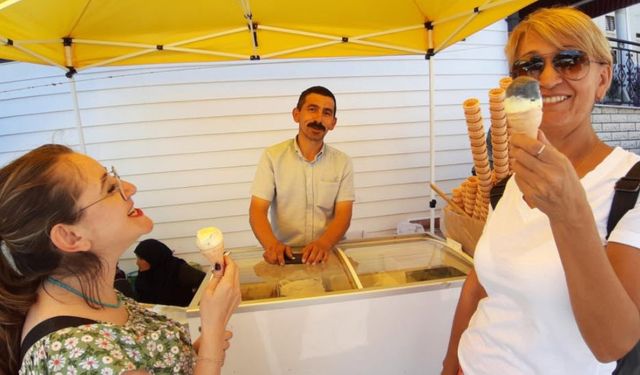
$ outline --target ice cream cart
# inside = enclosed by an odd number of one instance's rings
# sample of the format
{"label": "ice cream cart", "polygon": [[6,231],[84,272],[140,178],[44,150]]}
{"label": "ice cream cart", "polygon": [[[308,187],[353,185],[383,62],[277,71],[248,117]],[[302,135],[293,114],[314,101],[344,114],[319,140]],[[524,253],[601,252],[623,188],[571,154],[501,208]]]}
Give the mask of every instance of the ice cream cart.
{"label": "ice cream cart", "polygon": [[[426,234],[345,242],[338,245],[325,265],[290,264],[283,266],[266,264],[262,258],[262,249],[257,247],[234,249],[232,256],[239,266],[243,301],[228,326],[234,334],[222,374],[439,374],[448,339],[453,315],[462,283],[471,266],[471,261],[466,254],[449,247],[443,242]],[[187,311],[187,319],[192,337],[197,337],[200,323],[198,305],[200,294],[208,281],[207,276]]]}

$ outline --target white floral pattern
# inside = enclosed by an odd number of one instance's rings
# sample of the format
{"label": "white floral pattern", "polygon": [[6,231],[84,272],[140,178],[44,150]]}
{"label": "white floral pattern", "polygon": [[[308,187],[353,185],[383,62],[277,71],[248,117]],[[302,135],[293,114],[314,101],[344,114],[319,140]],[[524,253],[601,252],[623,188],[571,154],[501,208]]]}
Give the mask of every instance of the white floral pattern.
{"label": "white floral pattern", "polygon": [[19,374],[23,375],[32,374],[96,374],[113,375],[136,369],[145,370],[153,374],[192,374],[194,366],[195,356],[188,333],[182,325],[168,318],[148,310],[129,298],[120,296],[129,313],[129,318],[125,325],[121,326],[110,323],[96,323],[61,329],[38,340],[25,354]]}

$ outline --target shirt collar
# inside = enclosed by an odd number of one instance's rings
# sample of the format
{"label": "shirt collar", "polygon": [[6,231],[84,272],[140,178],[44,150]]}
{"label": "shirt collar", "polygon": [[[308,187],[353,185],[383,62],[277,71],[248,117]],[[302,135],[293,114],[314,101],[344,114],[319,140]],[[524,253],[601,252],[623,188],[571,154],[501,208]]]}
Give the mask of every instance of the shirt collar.
{"label": "shirt collar", "polygon": [[326,149],[326,143],[323,142],[322,148],[320,150],[312,161],[307,161],[303,155],[301,151],[297,142],[297,139],[298,135],[296,135],[293,140],[294,149],[297,155],[300,159],[304,161],[312,164],[321,159],[321,158],[324,154]]}

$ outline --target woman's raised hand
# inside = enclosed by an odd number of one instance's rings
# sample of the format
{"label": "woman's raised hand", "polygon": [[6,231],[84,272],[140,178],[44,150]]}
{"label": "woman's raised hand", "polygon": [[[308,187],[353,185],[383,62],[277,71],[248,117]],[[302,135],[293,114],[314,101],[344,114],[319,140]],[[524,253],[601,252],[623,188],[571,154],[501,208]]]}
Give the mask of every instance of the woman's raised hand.
{"label": "woman's raised hand", "polygon": [[511,167],[515,174],[515,180],[523,194],[525,201],[532,207],[538,208],[550,217],[561,217],[570,211],[577,201],[586,200],[585,193],[575,169],[568,158],[560,152],[548,141],[543,132],[539,130],[538,139],[534,139],[521,134],[513,134],[510,139],[510,147]]}
{"label": "woman's raised hand", "polygon": [[238,268],[231,258],[224,256],[224,274],[219,277],[213,277],[209,282],[201,297],[200,304],[200,310],[202,329],[202,334],[206,334],[209,330],[220,334],[225,331],[225,328],[231,316],[241,301],[241,297]]}

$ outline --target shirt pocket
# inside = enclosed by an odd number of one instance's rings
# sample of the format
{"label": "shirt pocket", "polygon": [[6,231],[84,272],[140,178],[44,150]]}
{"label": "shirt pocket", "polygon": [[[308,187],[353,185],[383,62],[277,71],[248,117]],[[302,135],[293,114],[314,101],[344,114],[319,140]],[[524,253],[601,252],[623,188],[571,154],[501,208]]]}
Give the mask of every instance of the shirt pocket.
{"label": "shirt pocket", "polygon": [[320,181],[318,195],[317,204],[321,209],[332,211],[334,206],[335,201],[339,187],[339,182],[324,181]]}

